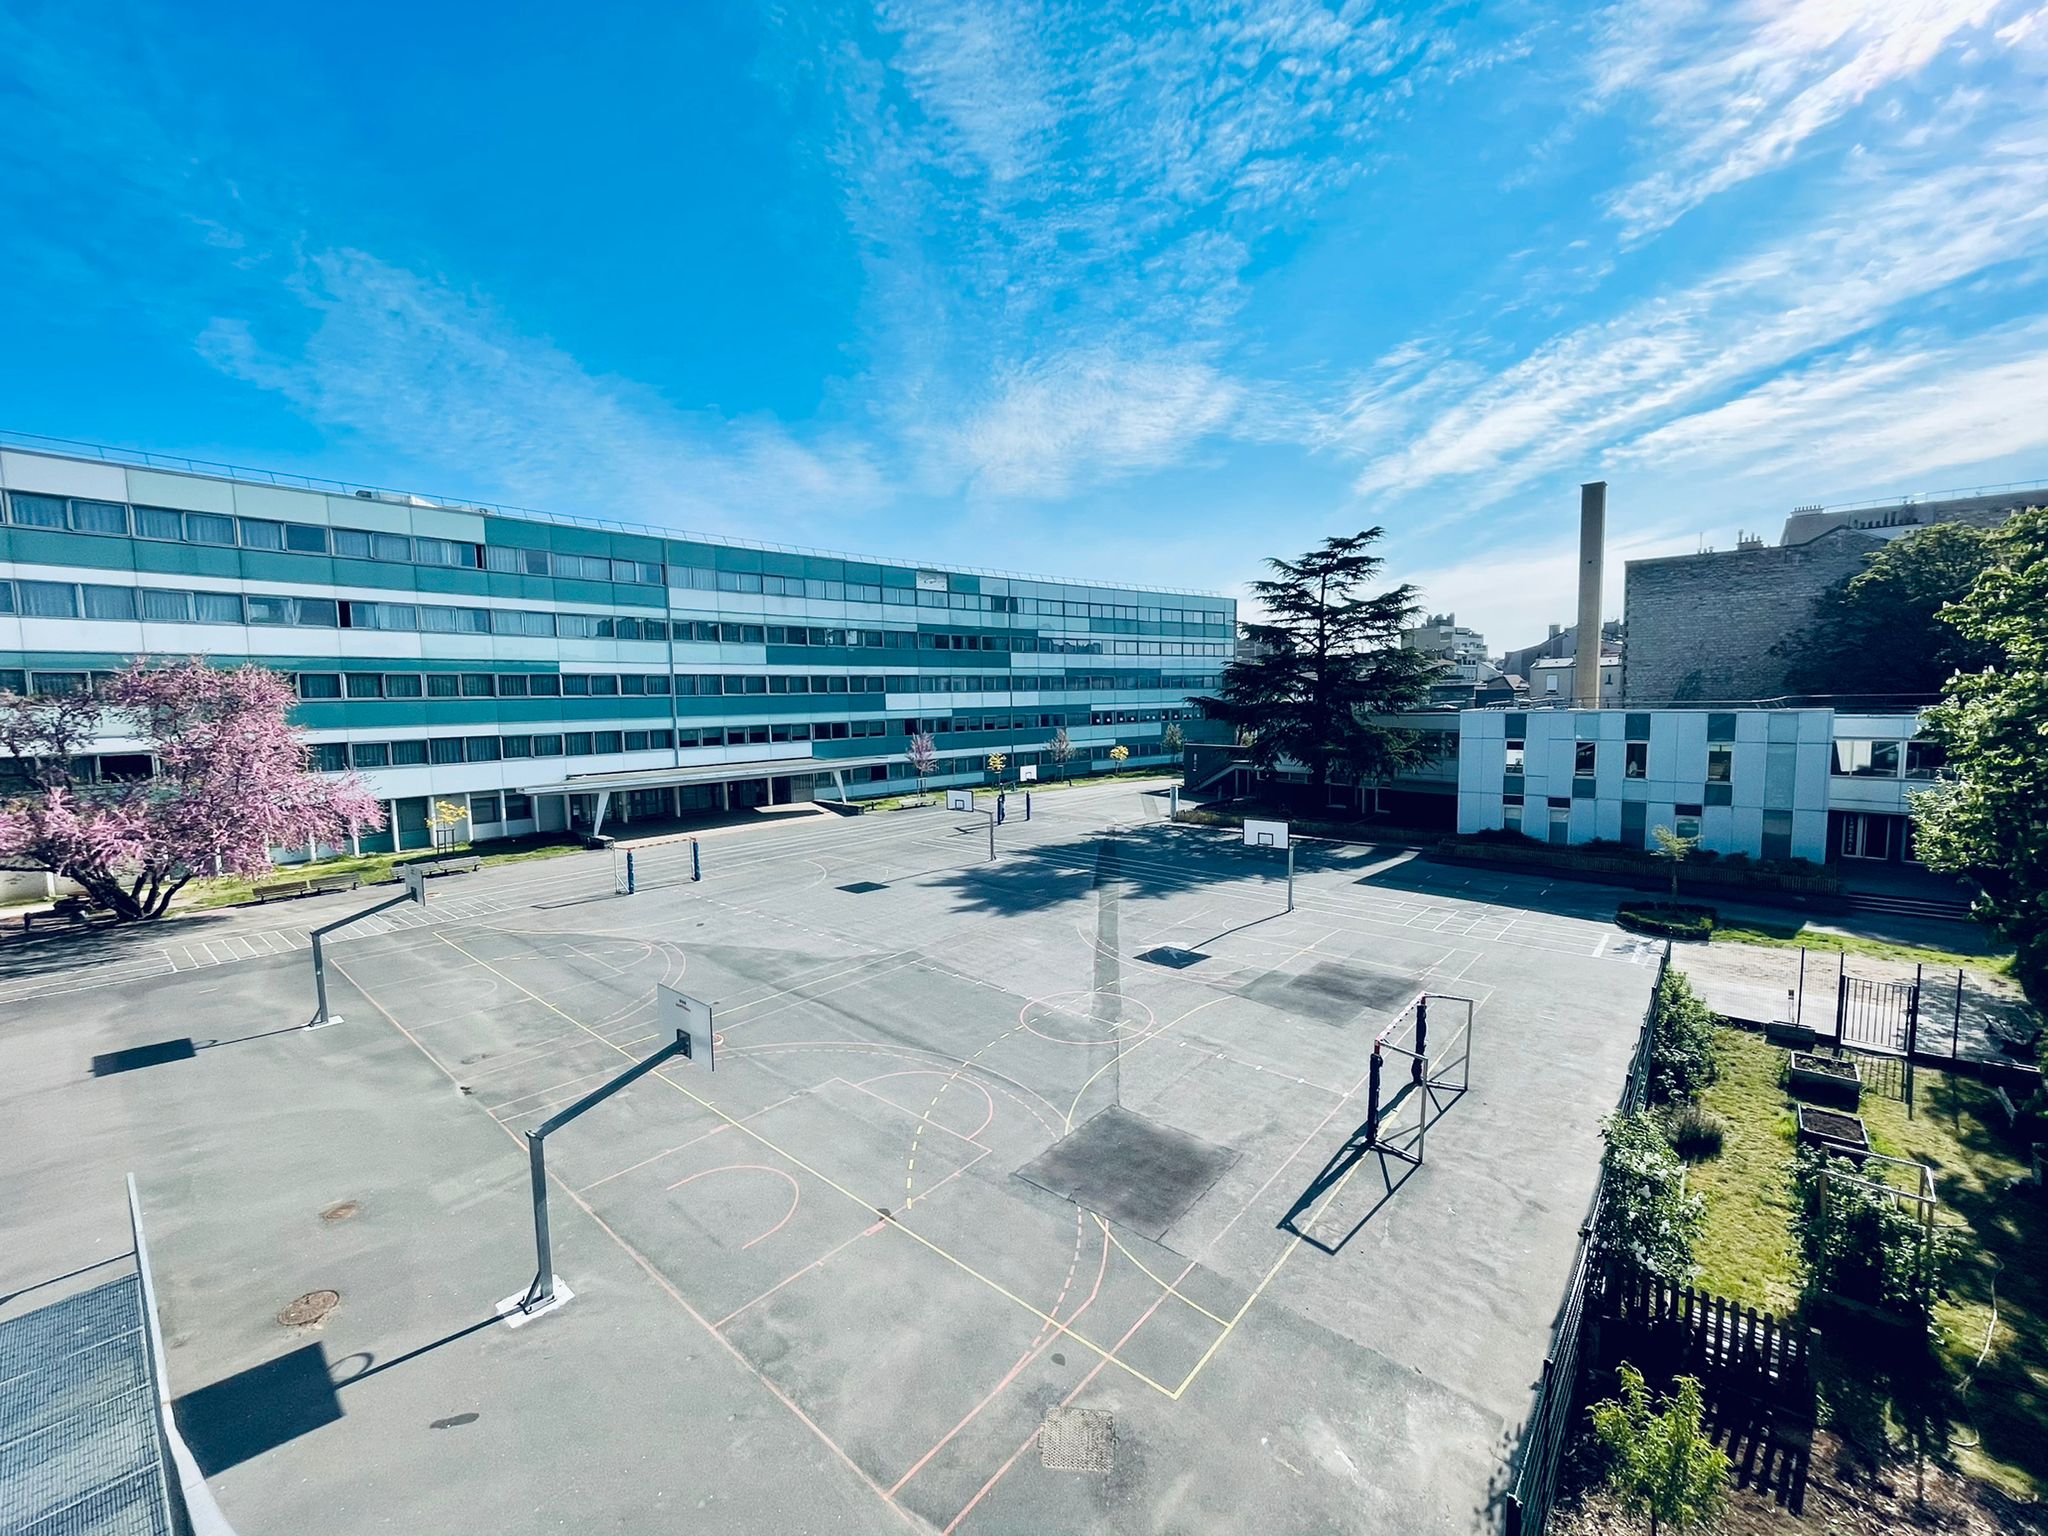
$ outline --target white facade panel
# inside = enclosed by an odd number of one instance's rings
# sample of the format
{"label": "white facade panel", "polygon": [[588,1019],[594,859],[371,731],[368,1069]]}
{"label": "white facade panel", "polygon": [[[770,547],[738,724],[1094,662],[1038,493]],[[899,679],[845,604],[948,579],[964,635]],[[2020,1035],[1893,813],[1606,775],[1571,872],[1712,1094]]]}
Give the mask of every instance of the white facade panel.
{"label": "white facade panel", "polygon": [[236,488],[226,481],[134,468],[126,470],[126,495],[119,498],[138,504],[186,510],[233,514]]}
{"label": "white facade panel", "polygon": [[17,490],[117,502],[126,498],[126,476],[121,466],[51,458],[0,449],[0,486]]}

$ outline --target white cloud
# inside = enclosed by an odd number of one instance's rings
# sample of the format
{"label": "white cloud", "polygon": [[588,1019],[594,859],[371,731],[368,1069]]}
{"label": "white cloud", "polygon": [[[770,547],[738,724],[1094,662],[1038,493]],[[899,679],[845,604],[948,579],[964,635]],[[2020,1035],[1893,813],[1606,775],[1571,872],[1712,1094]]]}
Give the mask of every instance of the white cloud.
{"label": "white cloud", "polygon": [[201,350],[218,368],[291,400],[310,419],[396,452],[488,467],[492,478],[538,500],[595,514],[736,533],[758,532],[762,518],[856,513],[881,499],[881,477],[864,451],[845,444],[803,445],[774,422],[688,417],[638,385],[594,376],[550,342],[522,334],[485,301],[357,251],[340,250],[308,258],[289,288],[303,307],[270,314],[260,332],[243,319],[217,318],[200,339]]}
{"label": "white cloud", "polygon": [[1866,347],[1783,374],[1725,403],[1643,435],[1618,456],[1620,462],[1652,469],[1746,475],[1827,473],[1843,483],[1894,477],[1902,463],[1923,475],[2020,453],[2048,451],[2048,322],[2034,321],[1951,342],[1914,344],[1909,338],[1882,348]]}
{"label": "white cloud", "polygon": [[950,447],[973,491],[1009,496],[1057,496],[1071,489],[1080,464],[1101,477],[1176,462],[1195,442],[1226,424],[1242,398],[1243,388],[1199,360],[1166,356],[1127,357],[1099,349],[1042,360],[998,375],[991,399],[950,434]]}
{"label": "white cloud", "polygon": [[1605,17],[1594,71],[1597,94],[1609,102],[1627,93],[1644,93],[1652,104],[1651,135],[1658,169],[1614,193],[1609,210],[1636,236],[1657,232],[1716,194],[1786,164],[1811,140],[1887,87],[1913,80],[1967,35],[1979,34],[2008,5],[2007,0],[1711,0],[1627,0]]}
{"label": "white cloud", "polygon": [[1665,427],[1819,351],[1841,347],[1947,288],[2037,248],[2048,228],[2040,187],[2048,183],[2048,126],[2026,121],[1982,146],[1979,158],[1916,178],[1895,178],[1876,164],[1819,218],[1679,289],[1644,300],[1618,315],[1558,334],[1499,371],[1475,376],[1469,351],[1456,362],[1441,344],[1432,344],[1424,362],[1405,352],[1366,375],[1332,434],[1335,441],[1372,461],[1357,482],[1362,493],[1455,480],[1485,482],[1478,506],[1565,465],[1596,473],[1602,457],[1640,434]]}

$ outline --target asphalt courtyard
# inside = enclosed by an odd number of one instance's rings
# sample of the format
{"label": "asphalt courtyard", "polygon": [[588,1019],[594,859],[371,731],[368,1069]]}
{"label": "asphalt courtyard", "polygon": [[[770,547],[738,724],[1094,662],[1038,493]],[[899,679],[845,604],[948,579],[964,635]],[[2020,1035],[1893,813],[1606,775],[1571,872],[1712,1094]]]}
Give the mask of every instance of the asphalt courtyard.
{"label": "asphalt courtyard", "polygon": [[[1598,1120],[1615,1102],[1654,974],[1652,950],[1615,930],[1603,892],[1430,864],[1398,849],[1302,844],[1290,914],[1279,855],[1164,819],[1161,799],[1127,783],[1048,794],[1000,828],[992,862],[985,818],[929,808],[707,837],[700,884],[680,843],[640,851],[637,894],[615,896],[613,859],[593,854],[472,874],[330,950],[334,1026],[309,1031],[310,961],[290,936],[376,900],[370,891],[146,934],[59,940],[0,955],[0,1309],[53,1299],[127,1246],[120,1175],[135,1171],[145,1206],[181,1425],[241,1536],[366,1531],[1466,1531],[1491,1528],[1595,1176]],[[525,1131],[655,1048],[657,982],[716,1006],[717,1051],[644,1078],[549,1139],[555,1269],[574,1299],[514,1329],[495,1310],[533,1276]],[[1431,993],[1431,1051],[1453,1051],[1470,1001],[1469,1091],[1436,1095],[1422,1165],[1358,1150],[1372,1037]],[[1409,1094],[1390,1130],[1411,1138],[1425,1096]],[[287,1304],[323,1291],[339,1298],[311,1322]]]}

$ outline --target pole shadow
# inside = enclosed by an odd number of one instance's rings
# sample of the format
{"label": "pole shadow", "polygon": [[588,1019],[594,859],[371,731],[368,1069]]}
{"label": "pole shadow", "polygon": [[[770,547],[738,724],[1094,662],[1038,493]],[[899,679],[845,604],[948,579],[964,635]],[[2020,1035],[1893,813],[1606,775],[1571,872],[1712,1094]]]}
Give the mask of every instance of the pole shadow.
{"label": "pole shadow", "polygon": [[298,1033],[304,1026],[295,1025],[228,1039],[197,1040],[188,1036],[96,1055],[92,1061],[90,1075],[96,1078],[112,1076],[171,1062],[192,1059],[198,1052],[286,1034]]}

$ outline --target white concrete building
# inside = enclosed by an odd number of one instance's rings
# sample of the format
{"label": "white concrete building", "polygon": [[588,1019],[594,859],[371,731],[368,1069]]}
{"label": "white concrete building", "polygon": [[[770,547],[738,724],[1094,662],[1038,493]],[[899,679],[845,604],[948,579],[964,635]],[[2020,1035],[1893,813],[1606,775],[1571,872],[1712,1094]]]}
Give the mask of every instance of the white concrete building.
{"label": "white concrete building", "polygon": [[1931,779],[1938,765],[1931,743],[1915,741],[1916,715],[1849,716],[1828,709],[1666,710],[1555,710],[1467,711],[1460,718],[1458,831],[1465,833],[1507,829],[1550,843],[1616,842],[1631,848],[1654,847],[1652,828],[1665,825],[1718,853],[1764,858],[1911,860],[1908,790]]}

